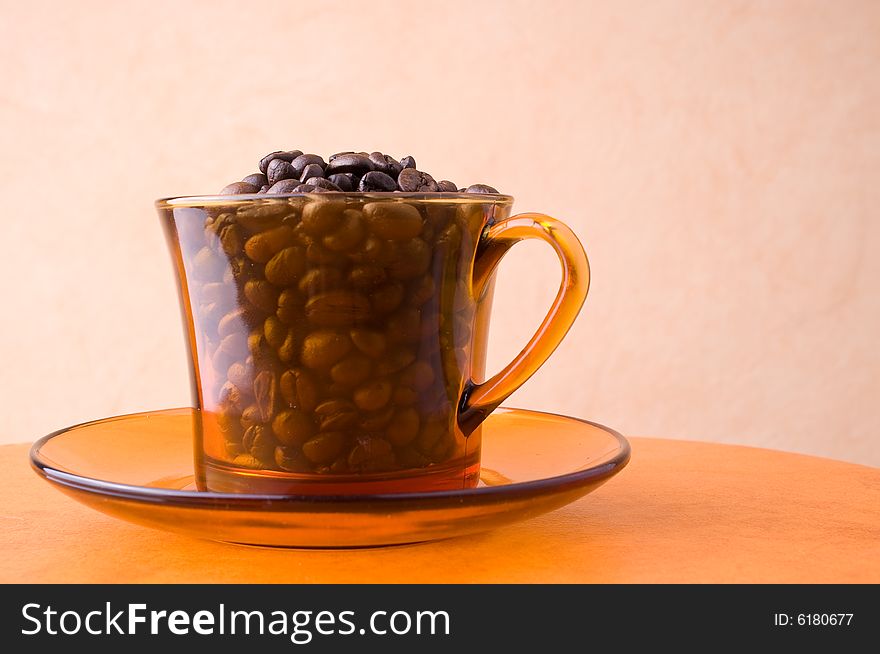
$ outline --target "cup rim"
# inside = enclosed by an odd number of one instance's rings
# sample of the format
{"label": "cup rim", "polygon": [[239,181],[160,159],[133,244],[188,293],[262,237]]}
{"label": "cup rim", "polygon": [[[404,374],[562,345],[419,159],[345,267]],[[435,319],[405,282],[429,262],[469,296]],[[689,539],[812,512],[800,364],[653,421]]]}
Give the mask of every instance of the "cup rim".
{"label": "cup rim", "polygon": [[415,200],[430,204],[477,204],[512,205],[514,196],[503,194],[401,192],[343,192],[329,191],[322,193],[254,194],[169,196],[154,200],[157,208],[169,208],[242,205],[252,203],[273,203],[284,202],[293,198],[305,198],[314,200],[324,198],[340,198],[345,199],[354,198],[360,200],[374,198],[378,201],[399,200]]}

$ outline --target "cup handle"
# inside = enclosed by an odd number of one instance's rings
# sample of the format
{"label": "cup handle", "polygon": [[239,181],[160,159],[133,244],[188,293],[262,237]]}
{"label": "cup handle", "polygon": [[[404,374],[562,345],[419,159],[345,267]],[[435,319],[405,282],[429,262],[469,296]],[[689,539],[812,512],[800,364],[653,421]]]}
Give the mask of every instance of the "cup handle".
{"label": "cup handle", "polygon": [[504,400],[532,376],[555,350],[571,327],[583,304],[589,288],[590,273],[588,259],[580,242],[570,228],[554,218],[539,213],[521,213],[490,226],[474,264],[473,288],[475,297],[480,297],[485,291],[487,283],[504,255],[519,241],[532,238],[541,240],[551,245],[558,256],[562,267],[562,281],[552,306],[535,334],[513,361],[491,378],[482,383],[475,383],[472,378],[466,381],[459,404],[458,420],[460,428],[465,435],[469,434]]}

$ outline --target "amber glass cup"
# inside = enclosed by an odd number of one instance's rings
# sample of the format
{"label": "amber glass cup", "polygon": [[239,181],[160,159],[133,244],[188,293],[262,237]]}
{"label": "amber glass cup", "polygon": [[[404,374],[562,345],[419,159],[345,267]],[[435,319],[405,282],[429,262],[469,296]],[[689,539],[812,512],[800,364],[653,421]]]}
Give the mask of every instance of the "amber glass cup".
{"label": "amber glass cup", "polygon": [[[196,480],[203,491],[306,494],[355,494],[444,490],[475,486],[479,477],[482,420],[535,372],[557,346],[578,314],[588,290],[589,268],[582,246],[567,226],[543,214],[510,215],[513,198],[504,195],[319,193],[282,196],[253,195],[173,198],[156,202],[175,263],[189,344],[194,402],[200,416],[194,437]],[[535,336],[509,365],[489,379],[484,378],[488,328],[496,266],[512,244],[527,238],[539,238],[555,248],[564,276],[554,303]]]}

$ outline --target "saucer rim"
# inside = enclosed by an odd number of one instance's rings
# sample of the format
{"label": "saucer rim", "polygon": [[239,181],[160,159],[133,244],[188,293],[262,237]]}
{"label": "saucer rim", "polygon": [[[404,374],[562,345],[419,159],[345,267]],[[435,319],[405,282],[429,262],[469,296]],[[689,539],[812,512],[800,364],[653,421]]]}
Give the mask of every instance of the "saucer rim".
{"label": "saucer rim", "polygon": [[309,504],[316,508],[325,506],[337,508],[346,505],[358,506],[367,503],[378,503],[388,505],[422,504],[426,502],[445,504],[442,500],[473,501],[506,501],[523,497],[531,498],[548,493],[555,494],[605,480],[623,469],[631,460],[631,446],[628,440],[616,430],[593,421],[551,412],[502,406],[497,409],[575,421],[600,429],[617,441],[618,449],[610,459],[599,465],[558,475],[514,483],[453,490],[343,495],[275,494],[243,494],[167,489],[108,481],[59,470],[50,462],[40,457],[40,449],[53,439],[76,429],[106,422],[164,413],[199,411],[192,407],[179,407],[123,414],[74,424],[52,432],[35,441],[29,451],[30,464],[37,474],[52,483],[79,491],[152,505],[172,504],[177,507],[230,510],[287,511],[291,505]]}

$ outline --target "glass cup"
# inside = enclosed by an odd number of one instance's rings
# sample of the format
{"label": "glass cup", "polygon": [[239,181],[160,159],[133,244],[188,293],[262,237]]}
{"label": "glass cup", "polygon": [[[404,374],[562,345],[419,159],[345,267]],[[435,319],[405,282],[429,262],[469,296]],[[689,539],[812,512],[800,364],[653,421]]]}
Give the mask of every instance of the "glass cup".
{"label": "glass cup", "polygon": [[[503,195],[375,193],[315,193],[280,196],[255,195],[172,198],[156,202],[174,260],[187,332],[194,406],[200,409],[194,440],[196,478],[199,489],[224,492],[307,494],[355,494],[457,489],[478,484],[482,421],[539,368],[564,337],[583,304],[589,286],[589,264],[579,241],[567,226],[547,216],[531,213],[510,216],[513,198]],[[514,243],[531,237],[550,243],[562,263],[563,279],[554,303],[536,334],[514,360],[494,376],[485,379],[488,326],[497,264]]]}

